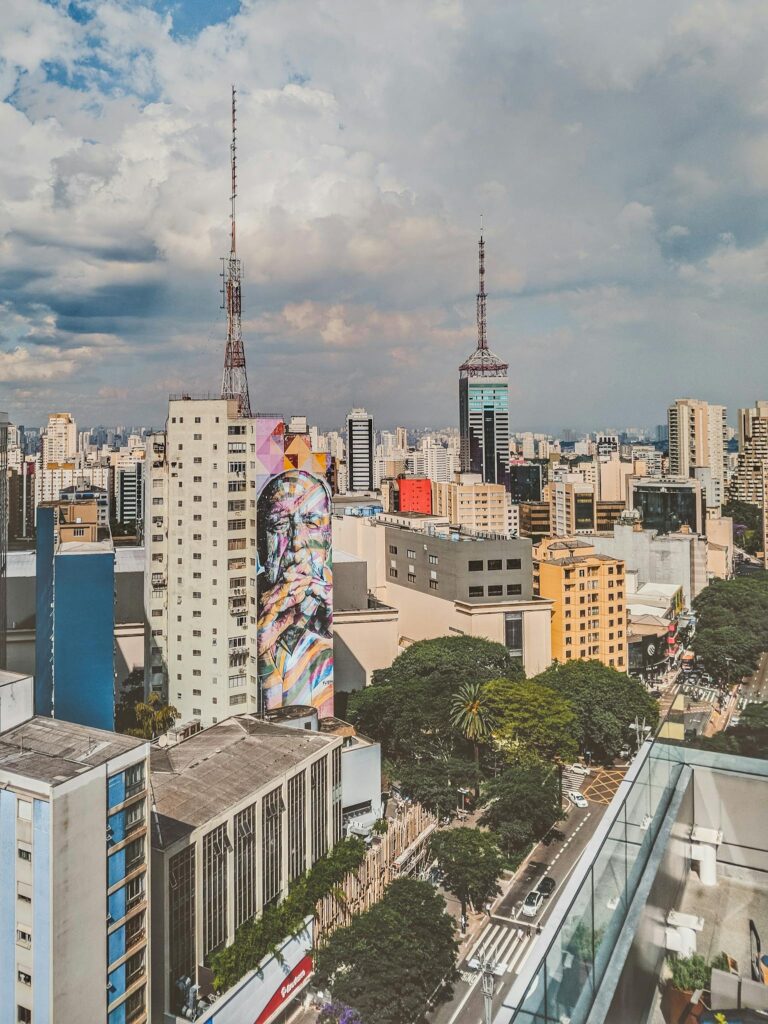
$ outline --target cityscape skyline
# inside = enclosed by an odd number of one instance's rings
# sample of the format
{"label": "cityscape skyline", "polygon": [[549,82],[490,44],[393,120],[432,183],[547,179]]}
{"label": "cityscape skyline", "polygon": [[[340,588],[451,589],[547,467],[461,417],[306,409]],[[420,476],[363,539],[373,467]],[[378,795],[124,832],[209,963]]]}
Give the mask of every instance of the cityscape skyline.
{"label": "cityscape skyline", "polygon": [[[203,10],[107,3],[87,15],[47,5],[2,14],[8,39],[38,17],[37,46],[9,54],[3,65],[2,116],[19,154],[0,179],[9,202],[0,280],[0,381],[7,405],[41,421],[52,408],[76,408],[81,419],[103,420],[106,413],[160,423],[169,392],[215,390],[226,327],[218,307],[217,258],[227,235],[227,84],[234,78],[240,101],[240,241],[245,299],[243,331],[255,408],[291,407],[295,393],[314,422],[341,422],[353,398],[381,421],[405,422],[418,394],[419,424],[453,421],[454,369],[473,340],[474,244],[481,210],[485,215],[489,270],[489,344],[510,366],[510,429],[552,430],[551,407],[577,430],[591,419],[643,421],[658,400],[659,381],[670,381],[668,400],[683,392],[736,409],[748,401],[738,376],[745,364],[758,376],[768,368],[763,346],[765,226],[756,214],[762,192],[762,122],[752,80],[767,29],[756,5],[742,12],[752,42],[732,48],[719,18],[647,19],[624,4],[624,49],[613,46],[614,27],[572,22],[566,4],[559,19],[498,5],[476,24],[462,6],[439,5],[408,15],[409,45],[402,46],[402,19],[351,9],[333,25],[297,1],[293,18],[229,4],[210,25]],[[350,87],[364,68],[381,81],[375,97]],[[133,51],[142,54],[143,76],[127,71]],[[567,32],[569,60],[557,59]],[[726,335],[734,358],[722,360]]]}

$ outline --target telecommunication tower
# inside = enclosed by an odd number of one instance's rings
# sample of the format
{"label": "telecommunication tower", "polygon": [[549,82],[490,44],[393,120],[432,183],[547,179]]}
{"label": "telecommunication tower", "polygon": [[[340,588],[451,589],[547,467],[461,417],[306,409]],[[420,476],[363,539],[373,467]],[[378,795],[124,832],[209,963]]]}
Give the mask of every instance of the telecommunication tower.
{"label": "telecommunication tower", "polygon": [[236,138],[237,124],[236,91],[233,85],[231,102],[232,136],[230,148],[231,178],[231,212],[230,253],[222,258],[223,298],[222,308],[226,309],[227,331],[224,367],[221,394],[221,398],[238,400],[241,417],[252,416],[250,403],[245,356],[242,334],[241,263],[236,254],[236,212],[237,178]]}

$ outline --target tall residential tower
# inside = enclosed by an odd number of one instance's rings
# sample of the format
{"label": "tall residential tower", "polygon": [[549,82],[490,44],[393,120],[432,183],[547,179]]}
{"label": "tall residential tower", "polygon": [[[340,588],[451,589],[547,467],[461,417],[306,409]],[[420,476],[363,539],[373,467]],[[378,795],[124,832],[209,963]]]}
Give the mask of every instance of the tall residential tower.
{"label": "tall residential tower", "polygon": [[459,368],[459,416],[462,471],[480,474],[485,483],[503,483],[509,453],[508,365],[488,349],[487,336],[484,249],[484,239],[481,232],[479,243],[479,290],[476,297],[476,311],[478,340],[476,349]]}

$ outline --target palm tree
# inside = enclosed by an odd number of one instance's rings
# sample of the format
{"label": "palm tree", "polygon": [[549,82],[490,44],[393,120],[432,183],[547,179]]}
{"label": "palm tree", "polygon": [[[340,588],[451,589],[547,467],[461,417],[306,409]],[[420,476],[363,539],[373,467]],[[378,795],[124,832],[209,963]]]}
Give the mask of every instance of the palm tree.
{"label": "palm tree", "polygon": [[151,740],[164,733],[170,728],[179,716],[177,709],[171,705],[163,705],[162,699],[158,693],[151,693],[148,697],[146,703],[137,703],[134,712],[138,727],[126,730],[129,735]]}
{"label": "palm tree", "polygon": [[[450,719],[452,725],[459,730],[466,739],[473,743],[475,762],[479,769],[479,744],[490,737],[492,730],[492,720],[485,703],[482,684],[478,682],[469,682],[461,685],[454,697],[451,704]],[[476,787],[476,796],[479,792],[479,787]]]}

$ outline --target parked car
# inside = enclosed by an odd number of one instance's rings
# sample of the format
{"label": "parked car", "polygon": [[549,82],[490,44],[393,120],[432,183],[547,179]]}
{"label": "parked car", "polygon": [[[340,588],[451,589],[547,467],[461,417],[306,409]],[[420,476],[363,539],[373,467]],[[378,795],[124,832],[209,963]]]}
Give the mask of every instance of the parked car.
{"label": "parked car", "polygon": [[582,809],[588,807],[588,803],[585,797],[579,791],[568,791],[567,796],[571,803],[575,806]]}
{"label": "parked car", "polygon": [[631,755],[631,748],[626,744],[621,747],[619,753],[619,757],[623,760],[628,760]]}
{"label": "parked car", "polygon": [[580,763],[576,762],[568,766],[566,770],[576,774],[585,775],[585,776],[590,774],[590,768]]}
{"label": "parked car", "polygon": [[555,889],[556,887],[556,881],[550,876],[545,876],[540,881],[537,887],[538,892],[540,892],[545,899],[549,898]]}
{"label": "parked car", "polygon": [[542,893],[537,890],[532,890],[526,897],[522,907],[522,912],[524,916],[535,917],[541,907],[544,897]]}
{"label": "parked car", "polygon": [[662,695],[662,690],[658,688],[650,689],[650,695],[658,700]]}

